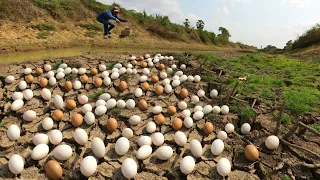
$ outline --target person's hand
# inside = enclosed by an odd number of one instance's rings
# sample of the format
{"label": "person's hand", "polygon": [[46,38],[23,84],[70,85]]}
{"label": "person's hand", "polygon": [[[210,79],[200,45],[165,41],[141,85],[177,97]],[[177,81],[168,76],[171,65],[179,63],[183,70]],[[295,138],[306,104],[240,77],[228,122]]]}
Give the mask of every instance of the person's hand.
{"label": "person's hand", "polygon": [[116,23],[120,23],[120,21],[118,20],[116,20]]}

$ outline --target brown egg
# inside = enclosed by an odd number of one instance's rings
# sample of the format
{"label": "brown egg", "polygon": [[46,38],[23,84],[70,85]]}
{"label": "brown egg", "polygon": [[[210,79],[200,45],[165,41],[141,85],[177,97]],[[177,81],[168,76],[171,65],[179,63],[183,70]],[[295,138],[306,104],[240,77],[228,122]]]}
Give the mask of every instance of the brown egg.
{"label": "brown egg", "polygon": [[212,123],[210,122],[206,122],[203,129],[205,134],[205,135],[209,135],[213,132],[214,128]]}
{"label": "brown egg", "polygon": [[42,87],[46,87],[48,84],[48,80],[45,78],[41,78],[39,82],[39,85]]}
{"label": "brown egg", "polygon": [[175,106],[168,106],[167,111],[168,114],[170,115],[174,115],[176,113],[176,109]]}
{"label": "brown egg", "polygon": [[124,91],[127,89],[127,83],[125,81],[121,81],[119,85],[119,90],[123,92]]}
{"label": "brown egg", "polygon": [[81,126],[82,122],[83,124],[83,116],[81,114],[77,113],[73,115],[71,119],[71,122],[74,127],[78,127]]}
{"label": "brown egg", "polygon": [[106,127],[109,132],[113,132],[117,129],[118,125],[117,120],[113,118],[111,118],[107,120],[107,122]]}
{"label": "brown egg", "polygon": [[163,87],[161,85],[157,85],[155,88],[155,92],[157,95],[161,95],[163,92]]}
{"label": "brown egg", "polygon": [[73,100],[67,100],[66,103],[66,107],[68,110],[72,110],[76,108],[76,102]]}
{"label": "brown egg", "polygon": [[36,70],[36,74],[40,76],[42,73],[43,75],[43,70],[41,68],[37,68]]}
{"label": "brown egg", "polygon": [[34,81],[34,77],[30,74],[28,75],[27,75],[25,79],[27,83],[33,83]]}
{"label": "brown egg", "polygon": [[161,114],[159,114],[154,117],[156,124],[160,125],[164,124],[165,120],[165,117]]}
{"label": "brown egg", "polygon": [[82,77],[80,78],[82,83],[88,83],[89,79],[87,75],[83,74],[85,75],[80,76]]}
{"label": "brown egg", "polygon": [[148,104],[146,100],[142,99],[140,99],[138,103],[138,106],[140,110],[144,111],[148,109]]}
{"label": "brown egg", "polygon": [[184,88],[183,89],[182,88],[180,92],[180,96],[183,100],[184,99],[188,96],[188,90]]}
{"label": "brown egg", "polygon": [[53,120],[57,121],[61,121],[63,119],[64,115],[64,114],[61,110],[57,109],[55,111],[54,109],[52,116]]}
{"label": "brown egg", "polygon": [[50,179],[55,180],[61,179],[63,174],[63,170],[58,162],[54,160],[51,160],[47,162],[44,167],[45,172],[46,176]]}
{"label": "brown egg", "polygon": [[68,81],[66,81],[64,87],[64,88],[67,92],[71,90],[72,90],[73,84],[72,86],[72,82]]}
{"label": "brown egg", "polygon": [[147,66],[147,62],[142,62],[141,65],[141,67],[146,68]]}
{"label": "brown egg", "polygon": [[157,83],[159,80],[158,76],[155,76],[155,75],[151,77],[151,82],[153,83]]}
{"label": "brown egg", "polygon": [[150,89],[150,85],[146,82],[144,82],[144,84],[143,82],[141,86],[142,90],[147,91]]}
{"label": "brown egg", "polygon": [[93,75],[94,76],[98,74],[98,70],[95,68],[91,68],[90,72],[92,76]]}
{"label": "brown egg", "polygon": [[254,161],[258,160],[259,156],[259,152],[258,150],[254,145],[250,144],[246,146],[244,150],[245,156],[249,161]]}
{"label": "brown egg", "polygon": [[133,60],[132,63],[134,65],[138,65],[138,62],[135,60]]}
{"label": "brown egg", "polygon": [[103,80],[100,78],[95,78],[94,83],[95,87],[97,87],[97,88],[102,86]]}
{"label": "brown egg", "polygon": [[183,124],[182,120],[180,118],[176,118],[172,121],[172,125],[173,129],[178,130],[182,128],[182,124]]}
{"label": "brown egg", "polygon": [[165,65],[164,64],[160,64],[159,67],[160,70],[164,70],[165,69]]}
{"label": "brown egg", "polygon": [[143,56],[139,56],[138,60],[140,61],[144,60],[144,57]]}

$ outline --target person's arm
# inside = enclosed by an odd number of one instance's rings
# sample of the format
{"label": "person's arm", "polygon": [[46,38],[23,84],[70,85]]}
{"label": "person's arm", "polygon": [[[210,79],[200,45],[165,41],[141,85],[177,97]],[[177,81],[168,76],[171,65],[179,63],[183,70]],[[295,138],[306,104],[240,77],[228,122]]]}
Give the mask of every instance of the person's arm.
{"label": "person's arm", "polygon": [[114,16],[120,21],[123,22],[127,22],[127,20],[121,19],[118,15]]}
{"label": "person's arm", "polygon": [[113,16],[111,11],[107,11],[107,15],[110,16],[108,17],[116,21],[119,20],[114,16]]}

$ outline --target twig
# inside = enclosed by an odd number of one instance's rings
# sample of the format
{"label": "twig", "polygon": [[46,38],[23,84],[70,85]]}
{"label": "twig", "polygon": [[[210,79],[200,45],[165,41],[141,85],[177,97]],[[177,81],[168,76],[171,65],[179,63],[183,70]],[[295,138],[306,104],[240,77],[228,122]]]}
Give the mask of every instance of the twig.
{"label": "twig", "polygon": [[233,96],[236,89],[239,83],[238,80],[235,85],[230,94],[230,96]]}
{"label": "twig", "polygon": [[168,104],[162,97],[159,97],[157,98],[164,102],[167,106],[169,106],[169,102]]}
{"label": "twig", "polygon": [[230,95],[232,94],[229,93],[229,89],[227,87],[227,91],[226,102],[227,106],[229,103]]}
{"label": "twig", "polygon": [[281,142],[289,146],[290,146],[300,149],[313,155],[319,158],[320,158],[320,156],[317,154],[316,154],[310,150],[307,149],[301,146],[289,143],[289,142],[283,139],[280,139]]}
{"label": "twig", "polygon": [[204,70],[212,73],[216,73],[214,71],[206,69],[207,68],[203,68]]}
{"label": "twig", "polygon": [[253,104],[252,102],[251,108],[253,108],[255,106],[257,99],[254,99]]}
{"label": "twig", "polygon": [[285,102],[283,102],[280,109],[279,114],[277,121],[276,127],[274,133],[275,137],[276,136],[278,135],[281,122],[282,115],[284,110],[285,104]]}
{"label": "twig", "polygon": [[[174,168],[177,164],[179,159],[181,159],[186,149],[187,148],[183,148],[183,149],[180,154],[178,159],[177,160],[174,164],[173,166]],[[182,149],[182,148],[181,147],[181,149]]]}
{"label": "twig", "polygon": [[39,68],[32,62],[31,63],[35,68]]}
{"label": "twig", "polygon": [[302,165],[302,166],[307,168],[314,169],[320,168],[320,164],[312,164],[303,163],[299,164]]}
{"label": "twig", "polygon": [[240,138],[240,139],[248,144],[254,144],[252,143],[248,140],[243,137],[236,132],[234,131],[233,133]]}
{"label": "twig", "polygon": [[320,136],[320,133],[314,129],[308,126],[301,122],[298,123],[299,125],[300,126],[307,129],[308,130],[316,135]]}
{"label": "twig", "polygon": [[231,96],[230,98],[231,98],[238,101],[245,103],[248,103],[249,105],[249,102],[244,100],[239,99],[235,97]]}
{"label": "twig", "polygon": [[88,147],[88,143],[87,143],[79,156],[79,158],[75,163],[73,166],[73,170],[75,168],[82,158]]}
{"label": "twig", "polygon": [[223,71],[224,70],[220,70],[219,77],[222,75]]}
{"label": "twig", "polygon": [[293,135],[299,126],[299,122],[298,124],[299,120],[297,120],[293,127],[292,127],[288,133],[283,136],[283,139],[286,139]]}

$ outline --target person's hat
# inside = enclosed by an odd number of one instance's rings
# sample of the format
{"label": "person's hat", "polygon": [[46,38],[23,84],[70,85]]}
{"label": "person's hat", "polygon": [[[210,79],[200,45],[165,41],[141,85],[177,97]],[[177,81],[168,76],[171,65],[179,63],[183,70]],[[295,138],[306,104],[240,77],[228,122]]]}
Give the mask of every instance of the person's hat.
{"label": "person's hat", "polygon": [[118,12],[119,13],[120,12],[120,8],[118,7],[114,7],[113,10],[114,12]]}

